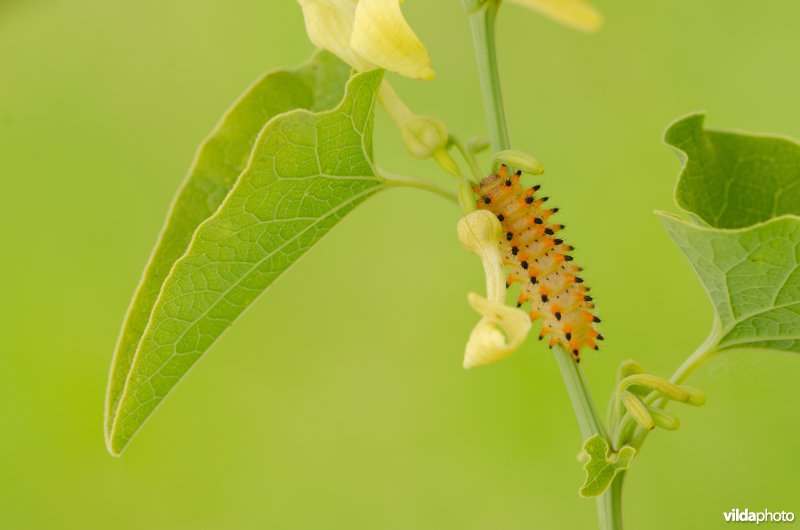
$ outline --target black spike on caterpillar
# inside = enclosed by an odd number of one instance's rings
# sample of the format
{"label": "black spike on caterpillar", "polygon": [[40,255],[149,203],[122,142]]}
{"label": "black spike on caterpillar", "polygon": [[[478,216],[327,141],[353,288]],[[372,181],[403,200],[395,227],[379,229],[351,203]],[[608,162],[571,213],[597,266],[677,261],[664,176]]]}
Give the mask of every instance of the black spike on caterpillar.
{"label": "black spike on caterpillar", "polygon": [[482,180],[473,190],[479,197],[477,204],[478,208],[489,210],[497,216],[503,228],[501,243],[505,263],[510,269],[507,285],[521,283],[518,307],[529,302],[531,320],[543,319],[540,340],[548,334],[550,347],[560,344],[573,355],[576,362],[580,362],[580,350],[584,347],[598,349],[597,341],[603,339],[593,325],[601,321],[593,313],[594,303],[579,274],[582,269],[575,264],[569,252],[574,249],[556,235],[564,226],[550,222],[550,217],[557,212],[558,208],[544,208],[547,197],[536,198],[539,185],[524,190],[520,182],[520,172],[510,175],[507,167],[503,164],[499,170]]}

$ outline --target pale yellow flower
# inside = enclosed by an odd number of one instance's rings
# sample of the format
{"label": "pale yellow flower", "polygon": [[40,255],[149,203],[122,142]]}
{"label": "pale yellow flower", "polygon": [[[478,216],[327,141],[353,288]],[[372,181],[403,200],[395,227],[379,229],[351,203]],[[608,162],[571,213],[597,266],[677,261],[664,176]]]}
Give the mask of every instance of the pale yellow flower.
{"label": "pale yellow flower", "polygon": [[381,68],[415,79],[431,79],[435,76],[428,51],[405,20],[400,9],[400,0],[297,0],[303,11],[307,33],[312,43],[333,53],[358,71],[364,71]]}
{"label": "pale yellow flower", "polygon": [[510,307],[505,304],[505,273],[499,245],[502,229],[500,223],[494,214],[486,210],[478,210],[470,213],[460,220],[457,227],[459,240],[467,250],[478,255],[481,259],[484,270],[488,296],[484,298],[474,293],[468,293],[468,302],[482,317],[471,333],[465,350],[464,367],[468,368],[497,361],[513,353],[524,341],[531,327],[530,317],[519,309]]}
{"label": "pale yellow flower", "polygon": [[510,355],[522,345],[531,327],[531,319],[525,312],[496,301],[491,301],[474,293],[468,293],[468,300],[470,304],[482,317],[471,333],[465,351],[464,368],[469,368],[480,365],[493,363]]}
{"label": "pale yellow flower", "polygon": [[508,0],[509,2],[533,9],[561,23],[579,30],[588,31],[595,31],[603,24],[603,17],[593,6],[582,0]]}

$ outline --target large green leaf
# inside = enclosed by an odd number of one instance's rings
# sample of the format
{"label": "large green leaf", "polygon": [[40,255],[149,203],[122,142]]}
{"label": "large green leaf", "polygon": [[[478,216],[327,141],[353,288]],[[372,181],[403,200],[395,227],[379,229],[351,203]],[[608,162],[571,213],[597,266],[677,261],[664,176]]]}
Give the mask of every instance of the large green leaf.
{"label": "large green leaf", "polygon": [[718,315],[721,326],[718,350],[741,348],[760,348],[800,352],[800,219],[793,217],[784,217],[745,229],[722,231],[693,225],[669,215],[661,214],[662,222],[672,238],[695,269],[709,294]]}
{"label": "large green leaf", "polygon": [[372,161],[372,129],[375,98],[382,79],[381,70],[356,75],[348,82],[344,98],[334,110],[323,112],[296,110],[273,118],[259,134],[247,166],[219,208],[197,228],[185,254],[175,262],[162,287],[136,351],[107,436],[108,449],[118,455],[163,399],[201,356],[257,296],[354,207],[383,187],[383,179],[377,176]]}
{"label": "large green leaf", "polygon": [[800,143],[782,137],[707,130],[703,128],[703,115],[694,114],[675,122],[666,132],[666,141],[677,149],[683,165],[677,188],[677,203],[708,224],[700,225],[660,212],[661,221],[672,238],[693,266],[710,296],[719,319],[718,350],[757,348],[800,352],[800,195]]}
{"label": "large green leaf", "polygon": [[797,214],[800,209],[800,145],[794,140],[784,137],[704,129],[704,114],[691,114],[673,123],[665,133],[665,141],[676,149],[684,165],[676,189],[676,203],[714,228],[742,228],[786,214]]}
{"label": "large green leaf", "polygon": [[266,123],[276,115],[296,109],[327,110],[335,106],[341,99],[350,71],[348,66],[328,52],[318,52],[310,61],[295,70],[278,70],[266,74],[258,80],[234,103],[199,149],[188,175],[174,201],[161,234],[128,310],[118,341],[110,373],[106,402],[105,432],[108,437],[131,364],[161,287],[175,261],[185,253],[194,232],[219,206],[246,165],[256,137]]}

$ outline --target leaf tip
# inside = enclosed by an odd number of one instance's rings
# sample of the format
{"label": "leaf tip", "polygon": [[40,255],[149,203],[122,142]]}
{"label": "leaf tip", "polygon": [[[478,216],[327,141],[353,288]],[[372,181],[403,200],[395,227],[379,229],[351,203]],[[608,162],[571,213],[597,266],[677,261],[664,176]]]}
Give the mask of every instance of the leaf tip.
{"label": "leaf tip", "polygon": [[111,456],[116,458],[120,458],[125,448],[126,444],[122,443],[122,444],[112,438],[106,437],[105,440],[106,449]]}
{"label": "leaf tip", "polygon": [[667,144],[682,150],[682,147],[685,143],[685,139],[693,133],[703,129],[706,115],[706,111],[694,111],[678,118],[669,124],[663,135],[663,141]]}
{"label": "leaf tip", "polygon": [[130,442],[130,436],[120,436],[115,424],[111,424],[104,432],[104,439],[107,452],[113,457],[120,458]]}

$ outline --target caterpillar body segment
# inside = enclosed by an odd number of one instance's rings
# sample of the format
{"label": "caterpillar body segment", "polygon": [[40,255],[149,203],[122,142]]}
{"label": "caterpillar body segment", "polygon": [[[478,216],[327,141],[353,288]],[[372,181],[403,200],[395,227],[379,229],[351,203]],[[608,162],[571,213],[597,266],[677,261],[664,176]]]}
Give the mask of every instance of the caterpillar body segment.
{"label": "caterpillar body segment", "polygon": [[537,196],[539,185],[524,189],[520,182],[520,171],[512,175],[504,164],[497,171],[484,179],[472,189],[479,196],[477,207],[488,210],[496,215],[502,226],[501,249],[504,254],[504,262],[509,268],[507,286],[517,282],[521,286],[517,306],[529,304],[531,320],[542,319],[540,339],[547,338],[550,347],[560,344],[579,363],[581,350],[586,347],[598,350],[598,341],[603,339],[594,325],[601,321],[594,313],[594,303],[580,275],[582,269],[575,264],[570,253],[573,249],[558,236],[564,225],[552,222],[551,217],[559,211],[547,205],[548,197]]}

